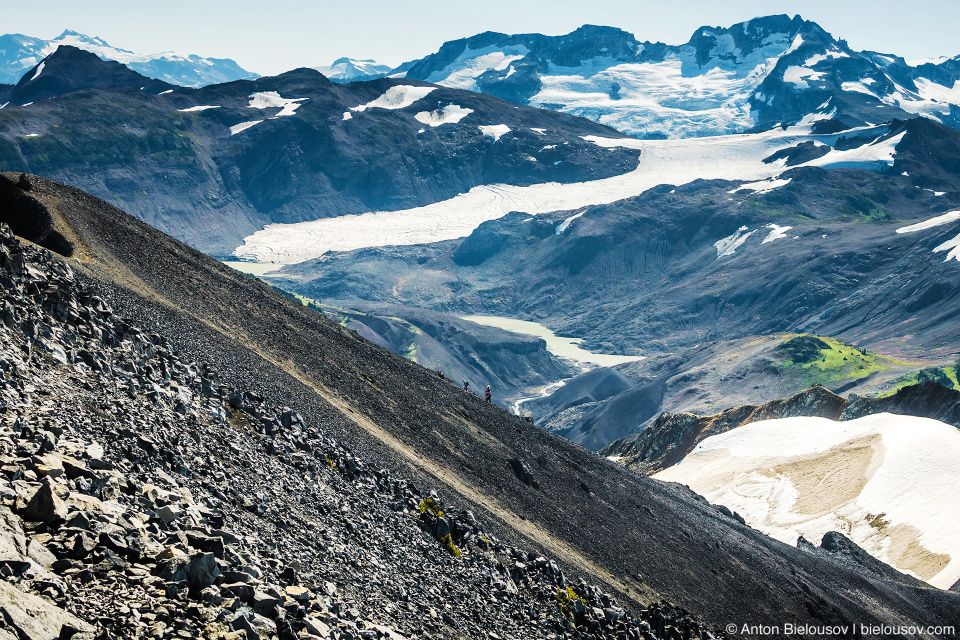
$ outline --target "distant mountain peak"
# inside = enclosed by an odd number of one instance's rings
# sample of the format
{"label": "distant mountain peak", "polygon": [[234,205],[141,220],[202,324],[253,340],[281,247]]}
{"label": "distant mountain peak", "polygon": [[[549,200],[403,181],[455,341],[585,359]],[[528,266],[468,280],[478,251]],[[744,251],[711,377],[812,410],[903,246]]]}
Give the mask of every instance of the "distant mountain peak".
{"label": "distant mountain peak", "polygon": [[117,62],[103,60],[91,52],[69,45],[61,45],[23,76],[10,95],[10,102],[23,105],[38,100],[47,99],[84,89],[111,86],[135,86],[155,94],[172,87],[172,85],[146,77]]}
{"label": "distant mountain peak", "polygon": [[169,53],[141,54],[111,46],[100,37],[92,37],[66,28],[60,35],[50,41],[16,34],[0,35],[0,83],[16,84],[27,71],[31,69],[60,46],[69,45],[89,51],[104,60],[116,61],[145,76],[178,85],[196,87],[242,79],[254,79],[260,76],[245,70],[231,59],[204,58],[190,54],[179,54],[173,55]]}
{"label": "distant mountain peak", "polygon": [[955,58],[911,64],[899,56],[851,50],[843,39],[837,39],[818,24],[797,15],[780,14],[758,17],[728,26],[700,26],[683,45],[637,41],[633,35],[619,28],[586,24],[566,35],[484,33],[444,43],[437,52],[394,69],[391,75],[486,93],[518,103],[586,117],[638,137],[690,137],[741,133],[787,124],[835,121],[832,126],[843,128],[920,115],[960,129],[960,66]]}
{"label": "distant mountain peak", "polygon": [[348,57],[340,57],[328,66],[313,67],[333,82],[345,83],[363,80],[370,80],[384,77],[392,71],[392,67],[378,63],[371,59],[356,59]]}

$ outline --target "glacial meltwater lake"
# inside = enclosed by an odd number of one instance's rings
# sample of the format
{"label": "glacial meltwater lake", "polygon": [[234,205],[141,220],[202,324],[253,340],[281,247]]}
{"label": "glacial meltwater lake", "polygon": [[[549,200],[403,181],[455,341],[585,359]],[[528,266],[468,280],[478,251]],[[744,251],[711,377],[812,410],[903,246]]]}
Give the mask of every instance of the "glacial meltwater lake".
{"label": "glacial meltwater lake", "polygon": [[547,350],[556,356],[570,359],[583,363],[607,367],[644,359],[644,356],[637,356],[602,354],[590,352],[580,347],[582,339],[557,336],[546,327],[536,322],[515,319],[504,317],[484,315],[461,316],[461,319],[522,334],[538,337],[545,340]]}

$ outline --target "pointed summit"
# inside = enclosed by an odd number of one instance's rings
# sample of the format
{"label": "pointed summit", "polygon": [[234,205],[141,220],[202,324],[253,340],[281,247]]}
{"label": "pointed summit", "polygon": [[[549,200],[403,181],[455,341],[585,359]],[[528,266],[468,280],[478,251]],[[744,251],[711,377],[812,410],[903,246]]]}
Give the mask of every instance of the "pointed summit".
{"label": "pointed summit", "polygon": [[23,105],[39,100],[52,98],[83,89],[112,86],[135,86],[151,93],[157,93],[173,87],[166,83],[148,78],[117,62],[101,60],[97,55],[69,45],[62,45],[25,74],[10,94],[9,101],[15,104]]}

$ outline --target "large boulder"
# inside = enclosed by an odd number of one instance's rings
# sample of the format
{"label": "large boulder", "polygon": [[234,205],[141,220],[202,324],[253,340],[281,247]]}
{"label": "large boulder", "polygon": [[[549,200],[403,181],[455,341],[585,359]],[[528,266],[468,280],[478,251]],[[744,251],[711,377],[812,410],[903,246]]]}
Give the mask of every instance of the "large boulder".
{"label": "large boulder", "polygon": [[56,494],[52,480],[48,477],[42,481],[41,485],[21,514],[24,520],[31,522],[41,522],[46,523],[65,518],[67,514],[67,507],[63,500]]}

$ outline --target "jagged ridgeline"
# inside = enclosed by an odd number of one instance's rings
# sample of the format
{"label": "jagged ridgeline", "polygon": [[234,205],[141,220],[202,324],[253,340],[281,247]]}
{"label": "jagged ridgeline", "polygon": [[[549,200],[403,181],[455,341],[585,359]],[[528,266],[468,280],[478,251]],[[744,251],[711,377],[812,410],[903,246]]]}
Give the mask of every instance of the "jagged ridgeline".
{"label": "jagged ridgeline", "polygon": [[682,487],[637,476],[497,408],[234,271],[142,224],[94,197],[42,178],[8,175],[7,193],[36,202],[69,245],[71,258],[5,230],[0,233],[0,276],[4,284],[2,368],[3,537],[10,542],[1,601],[7,627],[23,637],[264,637],[332,637],[667,638],[710,637],[728,624],[784,616],[807,623],[879,623],[892,618],[916,624],[948,624],[960,617],[957,595],[862,570],[829,549],[813,553],[767,539]]}

